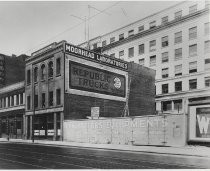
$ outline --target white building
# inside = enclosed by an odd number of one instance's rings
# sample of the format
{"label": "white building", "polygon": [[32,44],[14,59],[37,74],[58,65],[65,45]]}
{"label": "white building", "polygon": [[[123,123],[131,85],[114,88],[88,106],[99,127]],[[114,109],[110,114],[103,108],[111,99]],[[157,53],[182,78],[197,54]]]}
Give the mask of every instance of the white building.
{"label": "white building", "polygon": [[[89,44],[91,49],[99,50],[104,54],[105,54],[128,61],[132,61],[156,70],[156,110],[173,113],[180,113],[187,112],[188,108],[188,103],[199,101],[203,101],[210,100],[210,24],[209,11],[210,1],[185,1],[135,22],[106,34],[90,40]],[[84,47],[88,47],[86,42],[78,46]]]}

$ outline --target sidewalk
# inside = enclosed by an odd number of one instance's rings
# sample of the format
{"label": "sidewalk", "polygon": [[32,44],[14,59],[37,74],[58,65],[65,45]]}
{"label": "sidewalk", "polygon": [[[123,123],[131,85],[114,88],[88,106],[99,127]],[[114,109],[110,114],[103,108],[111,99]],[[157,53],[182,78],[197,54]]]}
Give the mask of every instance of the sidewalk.
{"label": "sidewalk", "polygon": [[[134,152],[142,152],[151,153],[164,154],[179,155],[190,156],[205,157],[210,158],[210,147],[200,146],[194,146],[174,147],[169,147],[145,146],[137,146],[127,145],[107,144],[99,144],[79,143],[73,142],[59,141],[55,141],[39,140],[35,140],[34,143],[36,144],[55,145],[60,146],[58,145],[75,147],[90,148],[103,149],[114,150],[118,150]],[[31,143],[32,145],[32,140],[12,139],[10,139],[9,142],[24,143]],[[0,142],[7,142],[7,139],[5,138],[0,138]]]}

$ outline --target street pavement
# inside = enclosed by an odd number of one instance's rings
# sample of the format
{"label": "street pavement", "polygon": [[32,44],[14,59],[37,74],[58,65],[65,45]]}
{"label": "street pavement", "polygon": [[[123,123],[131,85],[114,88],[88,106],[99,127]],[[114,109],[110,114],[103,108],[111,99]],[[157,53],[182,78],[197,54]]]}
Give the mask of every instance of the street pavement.
{"label": "street pavement", "polygon": [[65,146],[52,145],[25,143],[10,142],[2,141],[0,144],[0,169],[201,169],[210,168],[210,157],[203,157],[183,155],[152,153],[132,151],[115,150],[92,148]]}

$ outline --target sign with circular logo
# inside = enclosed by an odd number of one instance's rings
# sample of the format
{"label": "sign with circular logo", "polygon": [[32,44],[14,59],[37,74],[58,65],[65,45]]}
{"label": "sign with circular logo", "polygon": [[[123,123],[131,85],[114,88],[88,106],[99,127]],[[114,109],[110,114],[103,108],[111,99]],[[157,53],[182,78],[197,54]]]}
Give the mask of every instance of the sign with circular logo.
{"label": "sign with circular logo", "polygon": [[115,78],[114,79],[114,84],[115,88],[120,89],[121,87],[121,80],[117,77]]}

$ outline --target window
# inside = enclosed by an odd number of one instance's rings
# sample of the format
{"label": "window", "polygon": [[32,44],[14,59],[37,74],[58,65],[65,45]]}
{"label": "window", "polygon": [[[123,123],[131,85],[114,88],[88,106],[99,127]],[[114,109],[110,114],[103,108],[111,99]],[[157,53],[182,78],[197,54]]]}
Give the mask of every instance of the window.
{"label": "window", "polygon": [[8,106],[9,108],[11,103],[10,96],[8,96],[8,97]]}
{"label": "window", "polygon": [[189,81],[189,88],[190,90],[195,89],[197,89],[197,79],[192,79],[190,80]]}
{"label": "window", "polygon": [[14,106],[14,96],[12,94],[11,99],[11,106]]}
{"label": "window", "polygon": [[168,21],[168,16],[166,16],[162,18],[162,24],[166,24]]}
{"label": "window", "polygon": [[17,94],[16,97],[16,105],[19,105],[19,94]]}
{"label": "window", "polygon": [[45,93],[42,93],[42,108],[45,108]]}
{"label": "window", "polygon": [[30,110],[31,108],[31,97],[29,96],[27,96],[27,110]]}
{"label": "window", "polygon": [[121,60],[122,56],[124,56],[124,50],[123,50],[119,52],[119,57]]}
{"label": "window", "polygon": [[102,47],[106,46],[106,40],[105,40],[103,41],[102,42]]}
{"label": "window", "polygon": [[164,111],[168,111],[172,110],[172,101],[165,101],[163,102],[162,103],[162,110]]}
{"label": "window", "polygon": [[182,59],[182,48],[177,48],[179,49],[175,49],[175,60],[179,60]]}
{"label": "window", "polygon": [[197,27],[193,27],[189,29],[189,40],[194,39],[198,38],[197,37]]}
{"label": "window", "polygon": [[164,52],[163,54],[162,52],[162,63],[165,63],[169,61],[168,52]]}
{"label": "window", "polygon": [[34,70],[34,82],[35,84],[38,80],[38,67],[35,67]]}
{"label": "window", "polygon": [[0,99],[0,108],[2,108],[2,99]]}
{"label": "window", "polygon": [[197,72],[197,62],[195,60],[194,62],[190,62],[189,65],[189,73],[193,73]]}
{"label": "window", "polygon": [[48,65],[48,77],[51,78],[53,77],[53,62],[51,60]]}
{"label": "window", "polygon": [[168,93],[168,84],[162,84],[162,94],[164,94]]}
{"label": "window", "polygon": [[27,70],[27,84],[30,84],[31,82],[31,70]]}
{"label": "window", "polygon": [[123,33],[119,35],[119,41],[124,39],[124,33]]}
{"label": "window", "polygon": [[175,33],[175,37],[174,42],[175,44],[183,42],[182,41],[182,31]]}
{"label": "window", "polygon": [[209,35],[210,31],[210,22],[206,23],[204,25],[204,31],[205,35]]}
{"label": "window", "polygon": [[180,112],[178,111],[182,110],[182,99],[178,100],[176,100],[172,101],[174,102],[174,110],[178,110],[176,111]]}
{"label": "window", "polygon": [[194,6],[190,6],[189,9],[189,14],[195,13],[197,10],[197,5],[192,5]]}
{"label": "window", "polygon": [[41,80],[45,80],[46,78],[46,69],[44,64],[42,64],[41,67]]}
{"label": "window", "polygon": [[167,78],[169,75],[169,69],[167,68],[163,68],[162,71],[162,78]]}
{"label": "window", "polygon": [[179,11],[175,13],[175,19],[180,19],[182,16],[182,11]]}
{"label": "window", "polygon": [[189,48],[189,56],[192,57],[197,55],[197,44],[192,44],[194,45],[190,45]]}
{"label": "window", "polygon": [[150,66],[155,66],[156,64],[156,55],[152,55],[154,56],[150,56]]}
{"label": "window", "polygon": [[155,51],[156,50],[155,45],[156,47],[156,40],[152,40],[151,42],[150,40],[150,51]]}
{"label": "window", "polygon": [[204,51],[206,53],[210,53],[210,40],[206,41],[205,40]]}
{"label": "window", "polygon": [[111,56],[109,57],[113,57],[114,58],[115,57],[115,53],[113,53],[109,55]]}
{"label": "window", "polygon": [[205,8],[209,8],[210,6],[210,1],[209,0],[205,0]]}
{"label": "window", "polygon": [[97,43],[94,43],[93,45],[93,49],[97,49]]}
{"label": "window", "polygon": [[144,26],[145,25],[141,26],[138,28],[138,32],[140,32],[144,30]]}
{"label": "window", "polygon": [[175,82],[175,92],[180,91],[182,91],[182,81],[178,81],[180,82]]}
{"label": "window", "polygon": [[57,58],[56,61],[56,74],[57,76],[61,74],[61,58]]}
{"label": "window", "polygon": [[21,93],[20,96],[20,104],[23,104],[23,93]]}
{"label": "window", "polygon": [[139,45],[139,54],[144,54],[144,44],[140,44],[142,45]]}
{"label": "window", "polygon": [[168,36],[164,36],[166,37],[162,37],[162,47],[167,47],[169,43],[168,42]]}
{"label": "window", "polygon": [[128,50],[128,57],[130,58],[134,56],[134,47],[130,48]]}
{"label": "window", "polygon": [[115,42],[115,37],[111,37],[110,40],[110,44]]}
{"label": "window", "polygon": [[206,59],[205,60],[205,70],[209,70],[210,68],[210,58]]}
{"label": "window", "polygon": [[57,105],[60,105],[61,103],[61,89],[56,89],[56,101]]}
{"label": "window", "polygon": [[205,87],[210,87],[210,77],[205,77]]}
{"label": "window", "polygon": [[156,21],[153,21],[149,23],[149,28],[151,29],[156,27]]}
{"label": "window", "polygon": [[134,30],[130,30],[129,32],[128,30],[128,37],[135,35],[134,34]]}
{"label": "window", "polygon": [[145,59],[143,58],[141,59],[139,59],[139,63],[140,65],[144,65]]}
{"label": "window", "polygon": [[50,91],[49,94],[49,106],[53,106],[53,91]]}
{"label": "window", "polygon": [[35,94],[34,99],[34,107],[37,108],[38,108],[38,96],[39,95]]}
{"label": "window", "polygon": [[181,76],[182,74],[182,65],[176,65],[175,68],[175,76]]}

